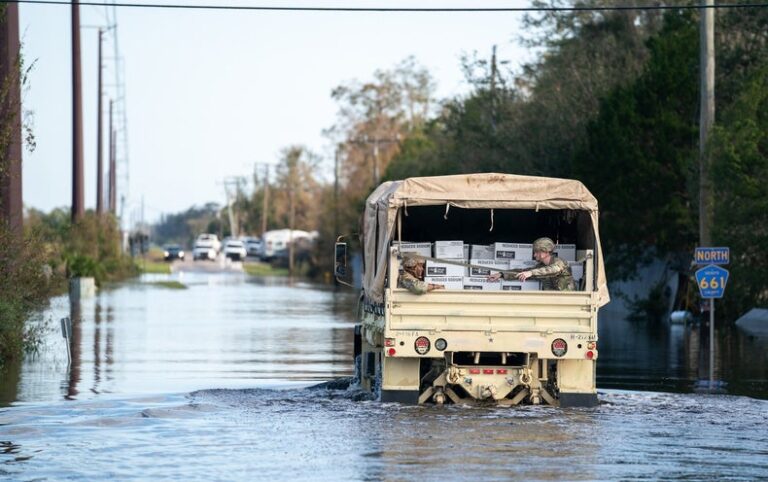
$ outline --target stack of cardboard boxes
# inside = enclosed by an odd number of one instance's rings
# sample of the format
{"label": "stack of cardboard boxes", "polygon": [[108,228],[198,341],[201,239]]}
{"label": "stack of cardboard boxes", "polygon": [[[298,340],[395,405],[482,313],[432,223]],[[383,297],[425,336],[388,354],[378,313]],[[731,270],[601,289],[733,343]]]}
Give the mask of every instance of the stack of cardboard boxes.
{"label": "stack of cardboard boxes", "polygon": [[460,264],[447,263],[436,261],[428,260],[426,264],[425,273],[425,281],[429,283],[443,285],[446,289],[455,290],[459,290],[463,289],[463,280],[466,269],[463,265],[467,263],[468,253],[462,240],[457,241],[436,241],[434,244],[434,258],[453,261]]}
{"label": "stack of cardboard boxes", "polygon": [[[524,282],[513,280],[488,281],[488,276],[502,270],[523,270],[532,269],[536,264],[533,255],[533,245],[529,244],[498,242],[491,245],[469,245],[460,240],[451,241],[435,241],[434,245],[430,243],[398,243],[401,253],[412,253],[441,260],[453,261],[457,264],[432,260],[427,260],[425,268],[425,282],[444,285],[447,290],[532,291],[541,289],[539,281],[529,280]],[[576,262],[576,246],[572,244],[557,244],[554,254],[570,264],[574,279],[578,282],[583,276],[583,265]],[[461,264],[474,265],[468,268]]]}

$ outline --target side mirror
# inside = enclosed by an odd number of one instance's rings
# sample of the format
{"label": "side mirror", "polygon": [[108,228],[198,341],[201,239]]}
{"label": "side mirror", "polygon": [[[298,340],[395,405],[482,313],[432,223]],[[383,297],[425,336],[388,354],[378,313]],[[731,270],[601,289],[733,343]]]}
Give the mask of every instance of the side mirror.
{"label": "side mirror", "polygon": [[335,262],[334,275],[338,281],[342,281],[346,279],[348,271],[347,268],[347,243],[343,242],[336,242],[335,245]]}

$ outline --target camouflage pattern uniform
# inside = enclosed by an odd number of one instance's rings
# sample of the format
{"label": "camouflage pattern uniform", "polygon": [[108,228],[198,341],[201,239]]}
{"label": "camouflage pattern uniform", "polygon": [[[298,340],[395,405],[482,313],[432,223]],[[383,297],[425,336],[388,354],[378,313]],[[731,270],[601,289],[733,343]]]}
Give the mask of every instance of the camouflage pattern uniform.
{"label": "camouflage pattern uniform", "polygon": [[532,277],[541,280],[541,290],[571,291],[575,290],[575,284],[569,264],[565,261],[559,258],[553,256],[550,264],[546,265],[540,262],[531,270]]}
{"label": "camouflage pattern uniform", "polygon": [[415,294],[424,294],[428,292],[428,284],[424,281],[420,280],[412,274],[406,271],[404,271],[398,278],[398,288],[404,288],[410,291]]}

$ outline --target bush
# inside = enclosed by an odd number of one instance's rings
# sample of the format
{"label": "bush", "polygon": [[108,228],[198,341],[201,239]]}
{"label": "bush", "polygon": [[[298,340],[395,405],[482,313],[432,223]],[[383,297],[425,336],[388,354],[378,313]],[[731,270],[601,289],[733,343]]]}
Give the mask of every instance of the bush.
{"label": "bush", "polygon": [[38,341],[35,334],[26,331],[25,322],[32,313],[47,306],[48,298],[57,283],[57,279],[47,262],[46,251],[40,239],[33,235],[17,236],[10,232],[5,223],[0,223],[0,366],[10,360],[18,359],[25,347],[34,346]]}

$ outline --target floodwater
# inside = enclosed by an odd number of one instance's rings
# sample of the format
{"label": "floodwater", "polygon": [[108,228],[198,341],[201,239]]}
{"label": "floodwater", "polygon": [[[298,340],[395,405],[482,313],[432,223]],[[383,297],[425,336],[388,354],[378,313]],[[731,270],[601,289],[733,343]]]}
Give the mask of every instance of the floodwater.
{"label": "floodwater", "polygon": [[[734,330],[717,332],[716,376],[729,382],[723,395],[693,393],[694,382],[707,376],[706,329],[605,320],[601,321],[598,379],[600,406],[592,409],[443,407],[413,407],[362,399],[355,390],[311,389],[318,382],[351,375],[354,294],[316,285],[250,277],[237,273],[179,273],[168,276],[153,276],[101,291],[96,297],[71,308],[66,298],[55,299],[46,316],[48,333],[38,353],[2,373],[0,389],[0,479],[15,480],[361,480],[768,480],[768,340],[750,337]],[[66,316],[81,320],[73,325],[72,363],[68,365],[66,345],[59,329],[59,318]],[[188,289],[173,289],[155,283],[167,280],[181,281]]]}

